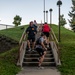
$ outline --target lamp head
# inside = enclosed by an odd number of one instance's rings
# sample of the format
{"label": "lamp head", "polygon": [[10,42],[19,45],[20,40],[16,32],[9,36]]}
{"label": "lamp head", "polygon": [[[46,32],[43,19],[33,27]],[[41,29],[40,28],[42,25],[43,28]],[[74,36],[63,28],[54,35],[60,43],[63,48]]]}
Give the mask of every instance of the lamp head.
{"label": "lamp head", "polygon": [[57,2],[58,7],[59,6],[62,5],[62,1],[60,0]]}
{"label": "lamp head", "polygon": [[44,11],[43,11],[44,13],[46,12]]}
{"label": "lamp head", "polygon": [[54,10],[50,9],[49,12],[50,10],[50,12]]}
{"label": "lamp head", "polygon": [[48,11],[45,12],[48,13]]}

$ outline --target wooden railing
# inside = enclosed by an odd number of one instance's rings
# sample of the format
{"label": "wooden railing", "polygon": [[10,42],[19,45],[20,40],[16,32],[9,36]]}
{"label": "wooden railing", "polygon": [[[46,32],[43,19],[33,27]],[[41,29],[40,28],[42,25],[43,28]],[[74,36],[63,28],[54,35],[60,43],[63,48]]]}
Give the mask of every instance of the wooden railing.
{"label": "wooden railing", "polygon": [[59,47],[59,43],[54,32],[52,28],[51,29],[51,36],[52,38],[55,42],[57,46],[58,47]]}
{"label": "wooden railing", "polygon": [[59,47],[59,43],[55,35],[53,30],[52,29],[51,27],[51,36],[52,40],[51,43],[50,41],[51,45],[55,59],[56,65],[61,65],[60,60],[60,54]]}
{"label": "wooden railing", "polygon": [[17,65],[20,65],[22,67],[23,58],[24,58],[25,51],[27,44],[26,40],[25,42],[26,38],[26,36],[25,29],[24,31],[19,42],[19,56]]}

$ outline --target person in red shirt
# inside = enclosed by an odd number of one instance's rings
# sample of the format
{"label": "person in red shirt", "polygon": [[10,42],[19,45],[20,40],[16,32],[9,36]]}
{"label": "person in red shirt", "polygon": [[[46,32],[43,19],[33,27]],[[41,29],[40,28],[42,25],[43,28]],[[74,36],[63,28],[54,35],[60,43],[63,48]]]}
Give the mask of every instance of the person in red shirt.
{"label": "person in red shirt", "polygon": [[49,39],[50,27],[47,23],[46,21],[45,24],[43,26],[42,32],[44,33],[47,38],[47,42],[49,42]]}

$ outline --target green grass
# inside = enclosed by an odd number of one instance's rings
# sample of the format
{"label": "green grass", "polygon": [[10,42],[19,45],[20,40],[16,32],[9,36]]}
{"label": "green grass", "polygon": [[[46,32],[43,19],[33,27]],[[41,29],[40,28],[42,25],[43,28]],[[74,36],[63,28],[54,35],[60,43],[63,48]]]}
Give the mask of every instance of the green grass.
{"label": "green grass", "polygon": [[[60,58],[61,56],[61,61],[62,65],[60,67],[59,65],[59,70],[60,70],[62,75],[75,75],[75,33],[62,27],[61,28],[61,39],[60,46],[61,50],[60,48],[60,56],[61,54]],[[58,26],[54,25],[52,27],[57,37],[58,37]]]}
{"label": "green grass", "polygon": [[[16,65],[17,63],[18,54],[19,50],[19,49],[18,45],[17,47],[10,50],[4,53],[1,53],[0,56],[0,75],[15,75],[22,69]],[[24,30],[25,29],[20,29],[24,26],[22,26],[21,27],[11,28],[3,30],[0,31],[0,34],[3,35],[4,35],[13,39],[19,42],[20,39]],[[23,27],[25,27],[26,29],[27,25]]]}
{"label": "green grass", "polygon": [[[4,35],[13,39],[17,41],[19,41],[21,37],[24,30],[25,29],[20,29],[24,26],[20,26],[20,27],[11,28],[3,30],[0,30],[0,34]],[[26,26],[23,27],[27,28],[27,24]]]}
{"label": "green grass", "polygon": [[16,66],[17,59],[18,55],[18,49],[20,48],[17,47],[12,49],[11,50],[0,55],[0,75],[15,75],[20,71],[20,67]]}

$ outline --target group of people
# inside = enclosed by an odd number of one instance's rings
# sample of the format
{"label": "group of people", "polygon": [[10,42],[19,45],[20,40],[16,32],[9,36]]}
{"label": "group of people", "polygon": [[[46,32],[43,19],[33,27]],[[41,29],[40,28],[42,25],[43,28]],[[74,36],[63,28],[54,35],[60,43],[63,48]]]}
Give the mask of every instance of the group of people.
{"label": "group of people", "polygon": [[[35,50],[39,53],[39,57],[40,56],[38,60],[39,60],[39,62],[38,67],[42,68],[44,67],[41,67],[41,65],[43,61],[46,54],[47,48],[45,45],[45,44],[49,44],[49,38],[50,28],[48,24],[46,23],[45,22],[42,26],[41,33],[40,37],[36,40],[35,39],[37,32],[37,24],[35,19],[34,22],[31,21],[28,28],[27,27],[26,33],[28,34],[27,41],[28,47],[28,51],[32,51],[30,50],[35,51]],[[32,41],[32,50],[30,45],[31,44]],[[39,28],[38,27],[38,29],[39,29]]]}

